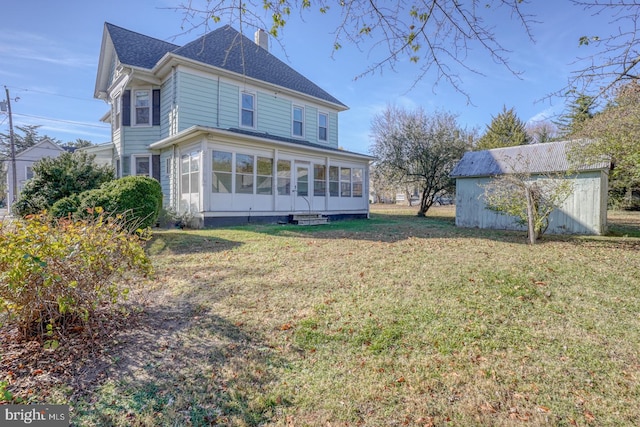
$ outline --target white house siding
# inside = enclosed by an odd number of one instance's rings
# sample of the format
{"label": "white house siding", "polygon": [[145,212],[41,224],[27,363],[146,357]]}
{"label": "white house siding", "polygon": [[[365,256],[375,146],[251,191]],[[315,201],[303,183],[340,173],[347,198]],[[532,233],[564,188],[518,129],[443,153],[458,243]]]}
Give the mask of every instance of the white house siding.
{"label": "white house siding", "polygon": [[[549,219],[549,227],[546,233],[553,234],[603,234],[606,230],[606,210],[601,210],[602,205],[606,206],[606,198],[603,204],[602,197],[606,197],[607,178],[606,173],[599,171],[581,172],[574,180],[574,191],[561,207],[553,212]],[[484,187],[492,178],[486,177],[478,178],[456,178],[456,225],[463,227],[516,230],[526,230],[526,228],[517,224],[515,218],[497,213],[485,208],[484,199]]]}
{"label": "white house siding", "polygon": [[216,119],[217,115],[217,80],[214,78],[210,78],[182,71],[177,73],[179,81],[179,98],[178,103],[180,110],[178,132],[193,126],[197,125],[213,127],[217,127]]}

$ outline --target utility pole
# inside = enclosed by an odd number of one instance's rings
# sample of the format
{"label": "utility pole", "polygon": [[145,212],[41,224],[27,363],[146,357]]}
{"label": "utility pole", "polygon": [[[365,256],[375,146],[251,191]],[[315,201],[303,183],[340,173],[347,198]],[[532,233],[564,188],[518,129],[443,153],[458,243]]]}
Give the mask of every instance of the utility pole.
{"label": "utility pole", "polygon": [[6,93],[6,99],[8,111],[10,134],[11,162],[12,172],[12,200],[10,200],[11,205],[15,201],[17,194],[17,179],[15,151],[15,142],[13,126],[11,105],[11,101],[8,88],[4,85]]}

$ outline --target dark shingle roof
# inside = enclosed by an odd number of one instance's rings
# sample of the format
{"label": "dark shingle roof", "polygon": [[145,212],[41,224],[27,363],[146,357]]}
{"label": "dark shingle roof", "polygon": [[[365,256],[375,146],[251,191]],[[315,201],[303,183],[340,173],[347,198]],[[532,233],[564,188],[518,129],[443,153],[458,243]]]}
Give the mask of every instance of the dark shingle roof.
{"label": "dark shingle roof", "polygon": [[[509,173],[530,173],[534,174],[543,173],[563,172],[573,168],[568,155],[572,143],[582,143],[578,141],[560,141],[554,142],[518,146],[471,152],[467,152],[449,175],[454,178],[469,177],[494,176]],[[574,166],[573,170],[594,170],[608,168],[609,163],[604,161],[595,164]]]}
{"label": "dark shingle roof", "polygon": [[176,45],[136,33],[107,23],[107,27],[120,61],[124,64],[151,69],[168,52],[193,60],[309,95],[341,106],[345,105],[305,77],[228,25],[215,30],[181,47]]}
{"label": "dark shingle roof", "polygon": [[150,69],[167,53],[179,48],[179,46],[122,28],[109,23],[104,23],[107,29],[114,45],[115,50],[119,60],[122,64]]}

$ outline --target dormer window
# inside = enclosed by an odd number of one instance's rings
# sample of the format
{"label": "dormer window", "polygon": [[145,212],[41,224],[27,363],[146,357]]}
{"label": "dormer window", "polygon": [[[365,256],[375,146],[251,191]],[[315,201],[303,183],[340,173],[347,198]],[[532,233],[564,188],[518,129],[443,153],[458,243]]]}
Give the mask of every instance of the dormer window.
{"label": "dormer window", "polygon": [[243,92],[241,96],[241,126],[255,128],[255,95],[251,93]]}
{"label": "dormer window", "polygon": [[151,123],[150,119],[151,115],[151,103],[150,90],[134,90],[135,104],[135,116],[135,125],[150,125]]}

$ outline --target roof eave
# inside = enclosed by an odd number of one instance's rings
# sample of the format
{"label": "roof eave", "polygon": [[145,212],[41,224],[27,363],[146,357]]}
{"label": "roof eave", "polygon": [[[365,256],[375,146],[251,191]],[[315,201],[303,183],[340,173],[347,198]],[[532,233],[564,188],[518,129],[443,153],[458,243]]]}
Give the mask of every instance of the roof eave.
{"label": "roof eave", "polygon": [[242,134],[227,130],[196,125],[186,129],[175,135],[165,138],[150,145],[149,148],[153,150],[158,150],[176,145],[189,140],[199,135],[212,134],[224,136],[235,139],[250,140],[258,142],[263,142],[280,146],[315,152],[338,154],[370,161],[374,159],[373,157],[368,155],[335,149],[297,144],[293,142],[280,141],[258,136]]}
{"label": "roof eave", "polygon": [[336,103],[332,102],[300,92],[250,77],[202,62],[169,52],[163,56],[151,70],[152,73],[162,79],[168,75],[172,68],[181,65],[189,66],[201,71],[210,72],[214,70],[216,74],[236,80],[241,79],[258,87],[265,88],[270,90],[277,89],[276,92],[285,94],[294,97],[302,97],[311,100],[315,103],[323,105],[338,111],[347,111],[349,107],[341,103]]}

